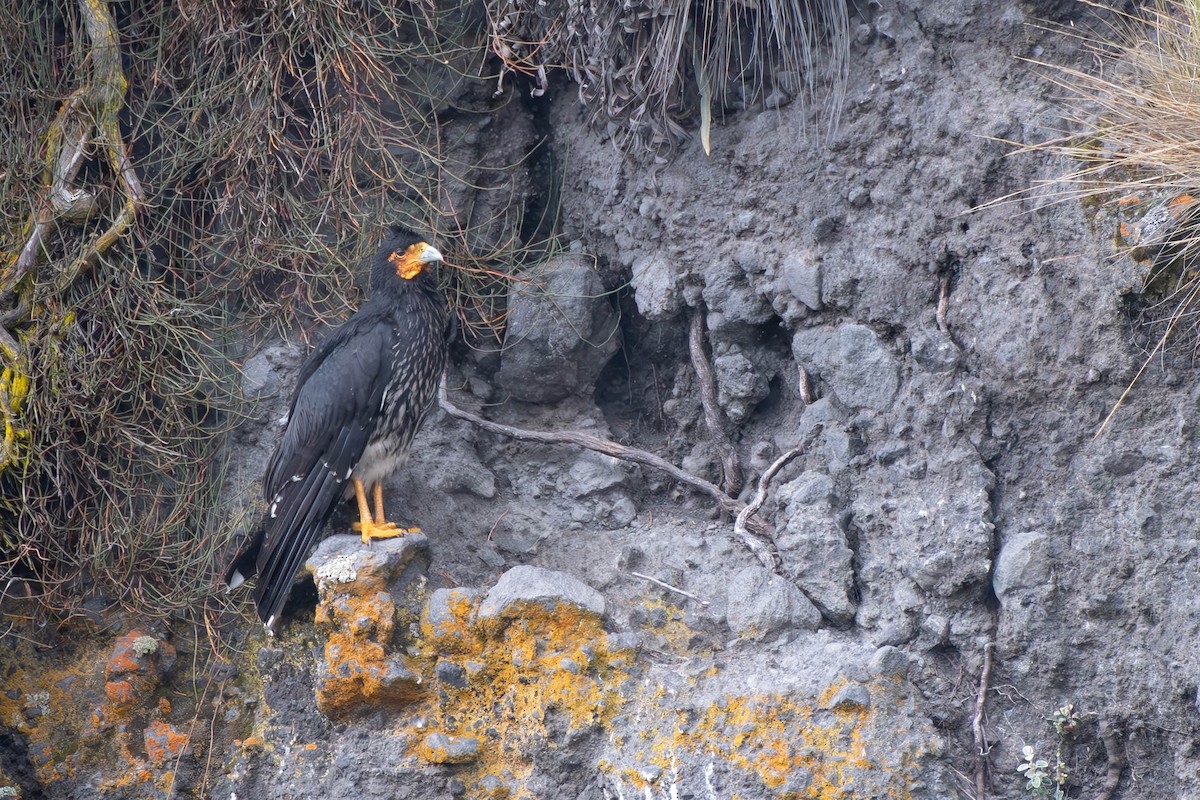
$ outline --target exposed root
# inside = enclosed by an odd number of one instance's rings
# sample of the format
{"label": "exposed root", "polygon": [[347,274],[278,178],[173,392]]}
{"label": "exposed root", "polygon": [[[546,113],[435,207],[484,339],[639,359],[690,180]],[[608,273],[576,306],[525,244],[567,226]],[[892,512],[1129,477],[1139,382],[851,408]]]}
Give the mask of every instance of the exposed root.
{"label": "exposed root", "polygon": [[1105,747],[1108,763],[1104,785],[1092,800],[1111,800],[1114,796],[1118,787],[1125,764],[1124,752],[1117,728],[1110,724],[1101,724],[1100,738]]}
{"label": "exposed root", "polygon": [[987,742],[984,720],[985,705],[992,662],[993,642],[989,641],[984,645],[983,659],[976,701],[973,723],[974,740],[977,752],[976,759],[975,781],[976,789],[976,800],[986,800],[986,778],[987,758],[990,748]]}
{"label": "exposed root", "polygon": [[759,511],[765,502],[771,480],[791,460],[805,451],[822,429],[822,425],[816,425],[801,444],[786,452],[768,467],[759,478],[756,491],[752,500],[738,515],[735,521],[735,533],[752,551],[763,565],[781,575],[782,561],[773,538],[751,531],[747,525],[748,519]]}
{"label": "exposed root", "polygon": [[[774,528],[757,514],[758,507],[753,508],[731,497],[715,484],[688,473],[655,454],[616,443],[593,435],[575,431],[548,432],[523,429],[491,421],[456,406],[450,402],[444,380],[439,390],[439,406],[451,417],[469,422],[487,431],[523,441],[572,445],[659,470],[679,481],[712,497],[724,511],[738,519],[740,540],[763,565],[779,574],[783,564],[774,545]],[[808,447],[822,429],[817,425],[803,443],[780,459],[760,478],[759,490],[764,496],[771,477],[789,460]]]}
{"label": "exposed root", "polygon": [[936,312],[936,320],[939,330],[944,334],[949,335],[949,330],[947,318],[949,304],[950,284],[951,279],[949,274],[944,274],[940,280],[939,297]]}
{"label": "exposed root", "polygon": [[722,452],[722,487],[729,496],[738,496],[742,487],[742,480],[740,462],[736,449],[725,428],[724,416],[718,404],[715,377],[705,349],[704,322],[704,312],[698,307],[691,316],[689,335],[689,347],[692,364],[698,379],[706,426],[708,432]]}
{"label": "exposed root", "polygon": [[127,85],[122,71],[116,22],[103,0],[79,0],[79,5],[91,42],[92,80],[65,100],[49,129],[45,201],[30,214],[22,247],[0,276],[0,307],[15,306],[5,315],[4,326],[0,331],[0,366],[3,370],[0,391],[0,418],[5,432],[0,447],[0,469],[16,466],[20,458],[20,420],[29,385],[29,368],[25,348],[11,329],[29,319],[37,305],[32,300],[32,277],[36,275],[45,240],[62,221],[77,223],[87,221],[96,211],[96,195],[73,185],[92,144],[102,147],[121,183],[126,203],[107,230],[90,243],[86,250],[56,278],[54,292],[62,293],[128,230],[144,197],[138,177],[126,153],[118,119]]}
{"label": "exposed root", "polygon": [[806,369],[802,366],[798,365],[799,381],[799,386],[801,397],[806,405],[812,405],[817,400],[812,384],[812,380]]}

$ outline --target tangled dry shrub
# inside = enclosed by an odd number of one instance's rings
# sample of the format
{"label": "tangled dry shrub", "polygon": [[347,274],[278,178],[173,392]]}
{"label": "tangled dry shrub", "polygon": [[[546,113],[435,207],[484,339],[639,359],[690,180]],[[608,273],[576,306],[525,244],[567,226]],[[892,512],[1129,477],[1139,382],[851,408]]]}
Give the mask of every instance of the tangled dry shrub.
{"label": "tangled dry shrub", "polygon": [[470,319],[482,328],[494,323],[487,300],[506,267],[520,259],[513,218],[464,223],[440,187],[473,181],[473,166],[446,159],[437,115],[455,100],[492,102],[482,72],[487,30],[465,2],[400,4],[324,0],[213,2],[159,0],[112,6],[93,0],[0,6],[0,132],[3,271],[0,275],[0,406],[7,431],[0,475],[0,590],[13,569],[33,567],[32,583],[45,606],[69,612],[88,596],[154,613],[197,607],[210,592],[214,559],[238,521],[218,494],[227,454],[224,435],[242,419],[237,363],[253,336],[344,316],[356,301],[356,268],[388,221],[446,233],[438,244],[468,265],[490,259],[489,265],[463,270],[454,291],[481,301]]}

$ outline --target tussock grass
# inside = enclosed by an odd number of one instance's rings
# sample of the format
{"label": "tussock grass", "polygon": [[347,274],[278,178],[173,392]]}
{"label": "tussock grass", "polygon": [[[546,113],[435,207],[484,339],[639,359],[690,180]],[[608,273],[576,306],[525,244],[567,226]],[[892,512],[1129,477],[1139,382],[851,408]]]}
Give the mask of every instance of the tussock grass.
{"label": "tussock grass", "polygon": [[[1133,383],[1162,351],[1174,342],[1194,349],[1200,345],[1200,215],[1195,212],[1200,193],[1200,7],[1196,0],[1156,0],[1132,13],[1118,13],[1098,5],[1107,14],[1117,13],[1111,24],[1099,30],[1056,29],[1056,34],[1076,37],[1093,62],[1090,69],[1043,63],[1049,79],[1062,90],[1067,120],[1074,130],[1063,137],[1022,149],[1057,155],[1079,166],[1038,186],[1039,194],[1053,201],[1080,201],[1114,219],[1114,237],[1136,257],[1150,261],[1142,290],[1148,304],[1142,319],[1153,333],[1153,344]],[[1120,400],[1096,434],[1103,431],[1120,405]]]}
{"label": "tussock grass", "polygon": [[567,69],[592,122],[609,130],[618,146],[628,150],[639,148],[665,152],[691,135],[686,124],[697,116],[706,151],[712,119],[726,112],[763,102],[773,91],[782,102],[824,103],[824,118],[833,123],[842,104],[848,62],[847,5],[837,0],[667,0],[548,0],[534,4],[525,0],[487,0],[493,42],[492,47],[510,70],[530,77],[540,92],[548,66]]}

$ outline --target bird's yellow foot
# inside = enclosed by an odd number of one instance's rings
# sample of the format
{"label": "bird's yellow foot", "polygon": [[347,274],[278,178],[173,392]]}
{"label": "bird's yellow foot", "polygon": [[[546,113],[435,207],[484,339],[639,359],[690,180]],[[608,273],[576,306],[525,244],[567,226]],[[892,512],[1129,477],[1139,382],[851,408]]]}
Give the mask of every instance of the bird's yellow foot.
{"label": "bird's yellow foot", "polygon": [[363,543],[368,543],[374,539],[392,538],[408,534],[421,532],[420,528],[402,528],[391,522],[375,522],[367,520],[351,524],[354,531],[360,532]]}
{"label": "bird's yellow foot", "polygon": [[382,485],[377,483],[373,488],[375,512],[373,517],[366,498],[366,488],[358,478],[353,478],[353,484],[360,514],[360,522],[351,524],[353,529],[361,533],[363,543],[367,544],[374,539],[392,538],[411,533],[420,533],[420,528],[402,528],[385,520],[384,515],[382,493]]}

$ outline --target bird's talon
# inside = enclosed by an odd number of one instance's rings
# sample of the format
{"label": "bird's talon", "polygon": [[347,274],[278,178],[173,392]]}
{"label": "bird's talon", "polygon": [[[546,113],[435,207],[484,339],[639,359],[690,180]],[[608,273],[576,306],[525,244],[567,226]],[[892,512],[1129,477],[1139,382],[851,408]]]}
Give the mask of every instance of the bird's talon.
{"label": "bird's talon", "polygon": [[401,528],[390,522],[376,523],[364,523],[360,522],[351,524],[353,529],[361,533],[363,543],[368,544],[375,539],[393,538],[420,531],[419,529]]}

